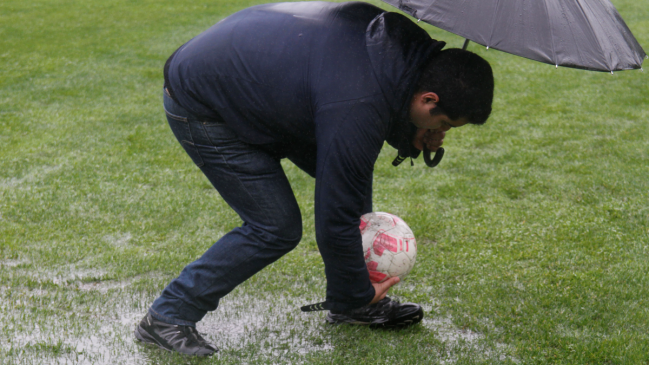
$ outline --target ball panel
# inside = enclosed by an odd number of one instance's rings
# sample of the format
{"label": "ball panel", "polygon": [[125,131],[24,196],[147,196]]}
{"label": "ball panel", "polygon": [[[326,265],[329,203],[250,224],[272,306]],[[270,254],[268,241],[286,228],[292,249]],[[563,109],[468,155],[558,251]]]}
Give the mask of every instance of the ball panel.
{"label": "ball panel", "polygon": [[392,277],[397,276],[404,276],[410,267],[410,259],[405,253],[401,252],[394,255],[389,266],[388,271],[388,275]]}
{"label": "ball panel", "polygon": [[372,248],[370,247],[369,246],[366,250],[364,247],[365,255],[364,253],[364,258],[366,262],[367,263],[370,258],[372,254]]}
{"label": "ball panel", "polygon": [[395,253],[398,251],[398,239],[389,235],[384,232],[379,232],[375,237],[373,245],[374,253],[379,256],[382,256],[384,251],[388,250]]}
{"label": "ball panel", "polygon": [[367,266],[369,273],[371,283],[372,282],[380,283],[388,279],[388,275],[385,274],[379,271],[377,271],[378,263],[375,261],[369,261],[368,263],[367,261]]}
{"label": "ball panel", "polygon": [[382,256],[374,255],[373,254],[372,260],[378,263],[377,269],[375,270],[380,272],[387,273],[392,261],[392,253],[388,251],[383,255]]}
{"label": "ball panel", "polygon": [[417,249],[416,240],[413,238],[406,238],[402,241],[404,241],[404,247],[403,252],[407,254],[410,259],[413,263],[413,266],[416,258]]}
{"label": "ball panel", "polygon": [[369,271],[370,281],[374,283],[381,283],[388,279],[389,278],[386,274],[375,271]]}
{"label": "ball panel", "polygon": [[391,214],[382,212],[376,212],[374,216],[377,223],[388,227],[393,227],[397,224],[396,223],[394,219],[395,216]]}

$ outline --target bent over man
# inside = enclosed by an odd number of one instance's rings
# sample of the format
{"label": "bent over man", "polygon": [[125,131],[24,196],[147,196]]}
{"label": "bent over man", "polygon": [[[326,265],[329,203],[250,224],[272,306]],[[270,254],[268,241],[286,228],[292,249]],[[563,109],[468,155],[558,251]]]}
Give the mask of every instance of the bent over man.
{"label": "bent over man", "polygon": [[359,222],[361,215],[372,211],[372,179],[374,164],[385,141],[398,150],[399,156],[416,158],[425,146],[436,151],[449,128],[485,123],[490,113],[493,94],[493,75],[488,63],[473,53],[455,49],[442,50],[444,43],[432,40],[428,34],[404,16],[364,3],[302,2],[259,5],[233,14],[180,47],[165,64],[164,106],[171,129],[187,153],[244,223],[223,236],[196,261],[188,265],[162,292],[134,332],[138,340],[185,354],[211,355],[218,349],[200,336],[194,327],[208,311],[214,311],[222,298],[247,279],[294,248],[302,237],[301,213],[279,160],[287,158],[315,179],[315,220],[317,243],[324,262],[327,281],[325,309],[329,309],[328,322],[390,326],[403,326],[419,322],[424,315],[420,305],[393,301],[385,295],[398,277],[381,284],[371,283],[363,256]]}

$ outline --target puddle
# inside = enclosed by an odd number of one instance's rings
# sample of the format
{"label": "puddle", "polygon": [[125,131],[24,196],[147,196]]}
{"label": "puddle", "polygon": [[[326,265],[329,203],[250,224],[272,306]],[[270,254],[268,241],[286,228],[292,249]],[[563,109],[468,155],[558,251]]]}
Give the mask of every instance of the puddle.
{"label": "puddle", "polygon": [[68,282],[68,287],[75,288],[84,291],[98,291],[99,293],[106,294],[110,290],[118,290],[125,289],[131,286],[133,283],[142,279],[152,280],[167,277],[159,272],[150,272],[142,275],[137,275],[127,279],[121,280],[105,280],[93,282],[88,282],[84,283],[79,281],[71,283]]}
{"label": "puddle", "polygon": [[304,298],[289,298],[281,295],[270,300],[266,298],[239,295],[223,298],[217,310],[207,315],[197,326],[200,332],[207,332],[206,336],[220,347],[235,350],[262,344],[260,349],[262,354],[272,356],[280,355],[288,352],[305,354],[315,351],[324,351],[333,349],[331,344],[323,342],[317,345],[313,344],[311,340],[322,337],[322,325],[324,320],[322,315],[302,313],[298,308],[305,302]]}
{"label": "puddle", "polygon": [[[107,270],[79,267],[75,264],[65,265],[52,269],[43,270],[32,266],[28,261],[14,260],[5,260],[0,262],[0,267],[16,268],[14,275],[21,275],[29,277],[39,282],[49,281],[61,287],[86,291],[97,291],[105,295],[109,290],[120,289],[124,289],[130,286],[133,282],[143,278],[154,278],[162,276],[159,272],[151,272],[143,275],[139,275],[123,280],[111,280],[107,278],[112,274]],[[24,268],[17,267],[24,264],[29,266]],[[0,287],[0,293],[8,288]],[[130,237],[130,233],[121,237]]]}
{"label": "puddle", "polygon": [[[94,302],[89,316],[67,313],[67,318],[60,315],[36,316],[27,321],[21,321],[22,312],[0,311],[0,322],[8,323],[0,334],[0,356],[4,352],[12,352],[17,363],[80,364],[137,364],[145,362],[150,357],[155,358],[167,354],[138,345],[134,340],[132,331],[145,313],[153,299],[136,293],[128,295],[107,297],[104,302]],[[219,309],[199,323],[198,329],[208,339],[224,350],[247,351],[254,350],[261,357],[275,358],[292,353],[306,354],[315,351],[324,351],[332,349],[331,345],[325,343],[314,345],[310,340],[321,336],[320,329],[323,317],[298,314],[299,318],[288,318],[296,315],[297,304],[291,298],[281,297],[269,301],[242,295],[224,299]],[[25,300],[13,300],[13,308],[22,305]]]}
{"label": "puddle", "polygon": [[75,286],[80,290],[86,291],[90,291],[94,290],[104,294],[113,289],[123,289],[129,286],[136,278],[120,281],[104,281],[85,283],[80,283]]}
{"label": "puddle", "polygon": [[[11,350],[15,352],[23,352],[16,358],[24,360],[15,362],[58,364],[140,364],[146,359],[146,355],[139,352],[139,347],[132,340],[132,329],[134,325],[130,326],[131,318],[128,318],[128,326],[115,326],[102,321],[95,323],[93,333],[88,333],[84,330],[71,332],[67,327],[40,329],[38,325],[31,329],[31,333],[27,334],[23,333],[12,337],[10,341],[0,345],[0,349]],[[37,361],[28,361],[30,358]]]}
{"label": "puddle", "polygon": [[[151,273],[120,281],[108,281],[80,283],[79,279],[107,275],[103,270],[79,269],[72,265],[68,268],[36,274],[54,276],[64,287],[57,289],[12,289],[0,287],[0,357],[19,363],[77,364],[118,364],[165,363],[166,353],[138,345],[134,340],[133,330],[156,296],[131,289],[131,284],[139,279],[153,277],[158,273]],[[255,296],[246,294],[255,292],[254,287],[244,285],[222,299],[218,309],[205,317],[197,326],[200,333],[224,351],[214,357],[218,360],[233,361],[239,356],[254,360],[282,363],[288,362],[299,363],[304,361],[303,355],[334,350],[330,337],[323,335],[325,312],[303,313],[298,310],[302,304],[318,301],[307,296],[293,296],[266,294]],[[446,344],[447,353],[442,363],[456,363],[458,357],[469,353],[475,358],[510,360],[502,354],[508,352],[508,346],[488,344],[482,334],[459,329],[453,325],[451,317],[426,316],[422,323],[425,328],[435,333],[435,337]],[[427,314],[433,313],[440,303],[434,302],[425,309]]]}
{"label": "puddle", "polygon": [[442,318],[425,318],[422,320],[422,324],[427,328],[437,333],[437,338],[443,342],[448,343],[460,343],[458,342],[471,343],[479,340],[484,339],[484,335],[468,330],[459,329],[452,323],[452,319],[450,317]]}
{"label": "puddle", "polygon": [[100,280],[108,274],[108,272],[104,270],[96,269],[76,269],[72,264],[70,269],[68,272],[64,272],[68,270],[60,271],[56,274],[50,276],[52,282],[58,285],[68,285],[76,281],[79,281],[84,279],[93,278]]}
{"label": "puddle", "polygon": [[[77,283],[81,284],[81,281],[91,279],[99,281],[109,275],[108,271],[100,269],[84,268],[85,267],[79,268],[74,264],[70,264],[51,269],[43,270],[38,267],[20,268],[16,269],[16,274],[30,277],[37,281],[50,281],[55,284],[61,286],[67,286]],[[93,284],[92,282],[88,284]]]}
{"label": "puddle", "polygon": [[451,317],[429,317],[422,320],[422,324],[427,328],[436,333],[436,338],[443,342],[447,345],[446,359],[440,360],[440,364],[452,364],[456,363],[458,359],[455,353],[466,354],[474,354],[476,358],[486,359],[502,362],[509,360],[515,363],[520,363],[517,359],[507,355],[512,350],[511,346],[500,343],[496,343],[496,349],[491,345],[485,344],[485,335],[469,330],[464,330],[456,327],[453,323]]}

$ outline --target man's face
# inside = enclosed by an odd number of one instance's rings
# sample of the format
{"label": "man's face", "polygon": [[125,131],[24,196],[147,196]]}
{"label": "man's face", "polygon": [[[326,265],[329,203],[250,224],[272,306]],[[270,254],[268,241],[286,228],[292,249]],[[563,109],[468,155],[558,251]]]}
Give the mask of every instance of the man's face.
{"label": "man's face", "polygon": [[462,118],[456,120],[452,120],[444,114],[432,115],[430,113],[437,105],[439,98],[434,92],[419,92],[414,95],[411,103],[409,116],[412,123],[420,129],[424,129],[445,132],[453,128],[461,127],[469,122]]}
{"label": "man's face", "polygon": [[412,123],[419,128],[413,140],[413,144],[417,149],[422,150],[425,144],[430,150],[434,151],[442,145],[445,132],[453,128],[461,127],[469,122],[465,119],[461,118],[457,120],[452,120],[444,114],[432,115],[430,113],[437,105],[439,98],[436,93],[428,92],[419,92],[414,95],[411,103],[409,116]]}

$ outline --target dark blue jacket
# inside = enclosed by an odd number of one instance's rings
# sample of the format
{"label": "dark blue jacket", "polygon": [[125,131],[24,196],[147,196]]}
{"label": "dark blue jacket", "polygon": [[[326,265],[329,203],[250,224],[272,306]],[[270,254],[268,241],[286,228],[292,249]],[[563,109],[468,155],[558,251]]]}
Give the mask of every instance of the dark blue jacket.
{"label": "dark blue jacket", "polygon": [[237,134],[242,141],[259,146],[279,158],[287,157],[316,179],[315,204],[316,236],[327,276],[327,301],[333,310],[351,309],[367,304],[375,296],[363,258],[359,221],[372,176],[374,164],[385,141],[402,151],[409,149],[415,128],[407,117],[411,96],[423,63],[445,45],[431,39],[426,32],[402,15],[386,12],[370,4],[357,2],[347,3],[305,2],[259,5],[243,10],[224,19],[177,50],[167,64],[166,81],[178,103],[195,114],[208,118],[222,118]]}

